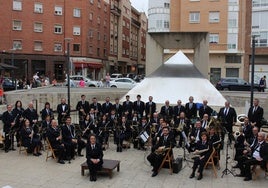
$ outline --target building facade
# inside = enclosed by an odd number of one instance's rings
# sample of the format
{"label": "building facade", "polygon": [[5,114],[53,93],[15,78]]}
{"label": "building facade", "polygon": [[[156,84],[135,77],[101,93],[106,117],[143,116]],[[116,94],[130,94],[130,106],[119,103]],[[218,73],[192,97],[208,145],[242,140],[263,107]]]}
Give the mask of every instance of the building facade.
{"label": "building facade", "polygon": [[[247,0],[176,0],[157,0],[156,4],[154,0],[149,0],[148,23],[148,32],[160,32],[164,31],[171,32],[209,32],[209,65],[208,67],[209,77],[212,83],[216,83],[221,77],[239,77],[248,79],[248,75],[250,55],[251,13],[251,1]],[[193,49],[183,49],[184,53],[191,59],[193,59]],[[170,49],[166,51],[171,54],[174,50]]]}

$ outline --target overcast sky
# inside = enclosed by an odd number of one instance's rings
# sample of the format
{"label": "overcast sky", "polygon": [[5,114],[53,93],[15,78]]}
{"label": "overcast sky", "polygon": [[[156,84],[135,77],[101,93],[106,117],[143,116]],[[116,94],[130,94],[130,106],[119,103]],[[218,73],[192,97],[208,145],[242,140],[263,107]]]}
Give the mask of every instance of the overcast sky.
{"label": "overcast sky", "polygon": [[133,7],[142,12],[145,12],[148,16],[147,11],[148,13],[148,0],[130,0]]}

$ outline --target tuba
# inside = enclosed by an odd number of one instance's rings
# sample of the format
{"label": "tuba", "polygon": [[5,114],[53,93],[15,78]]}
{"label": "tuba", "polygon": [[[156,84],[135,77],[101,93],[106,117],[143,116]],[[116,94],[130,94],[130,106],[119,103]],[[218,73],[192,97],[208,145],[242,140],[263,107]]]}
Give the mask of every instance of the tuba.
{"label": "tuba", "polygon": [[240,125],[244,123],[245,118],[247,118],[247,115],[245,114],[241,114],[237,116],[237,121]]}

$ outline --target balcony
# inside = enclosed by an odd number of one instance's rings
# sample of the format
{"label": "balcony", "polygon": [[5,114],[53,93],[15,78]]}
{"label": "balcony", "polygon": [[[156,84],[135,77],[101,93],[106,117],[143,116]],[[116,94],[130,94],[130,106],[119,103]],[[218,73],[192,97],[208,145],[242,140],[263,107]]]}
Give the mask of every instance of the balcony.
{"label": "balcony", "polygon": [[132,18],[131,19],[131,23],[137,27],[140,28],[141,24],[140,22]]}
{"label": "balcony", "polygon": [[121,8],[120,10],[117,6],[113,5],[111,7],[111,13],[112,13],[117,16],[120,16],[121,14]]}

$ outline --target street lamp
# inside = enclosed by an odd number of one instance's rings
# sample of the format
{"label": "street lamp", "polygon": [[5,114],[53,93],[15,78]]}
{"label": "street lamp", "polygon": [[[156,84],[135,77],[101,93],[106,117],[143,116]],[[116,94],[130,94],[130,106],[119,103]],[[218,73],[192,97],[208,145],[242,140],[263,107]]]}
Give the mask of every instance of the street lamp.
{"label": "street lamp", "polygon": [[[12,74],[12,85],[14,82],[13,78],[14,76],[14,51],[16,51],[16,48],[12,48],[11,50],[10,48],[11,54],[11,63],[13,67],[12,68],[12,72],[11,70]],[[15,90],[17,90],[17,81],[15,77]]]}
{"label": "street lamp", "polygon": [[250,102],[250,106],[253,106],[254,89],[254,72],[255,56],[255,38],[259,36],[260,35],[252,35],[252,47],[251,62],[251,89]]}
{"label": "street lamp", "polygon": [[73,38],[66,38],[63,40],[67,41],[67,58],[66,62],[67,66],[67,99],[69,107],[70,109],[70,43],[72,39]]}

